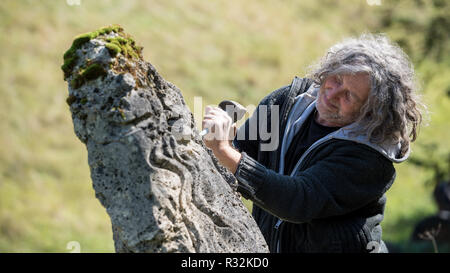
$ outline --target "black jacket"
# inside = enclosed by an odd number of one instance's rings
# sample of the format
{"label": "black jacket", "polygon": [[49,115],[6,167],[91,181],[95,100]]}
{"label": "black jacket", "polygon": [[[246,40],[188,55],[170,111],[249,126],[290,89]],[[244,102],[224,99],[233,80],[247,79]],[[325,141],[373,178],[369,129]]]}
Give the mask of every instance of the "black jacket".
{"label": "black jacket", "polygon": [[[381,222],[383,218],[386,199],[385,194],[395,179],[395,171],[392,161],[384,150],[370,144],[356,140],[330,137],[318,144],[303,158],[293,175],[278,174],[280,163],[280,148],[273,151],[261,151],[260,144],[271,140],[262,141],[258,136],[256,140],[242,140],[234,139],[233,144],[243,154],[235,174],[239,184],[238,189],[244,197],[253,201],[253,215],[272,252],[366,252],[372,250],[383,252],[387,250],[381,238]],[[257,109],[263,105],[279,105],[279,136],[281,144],[290,112],[298,95],[311,89],[312,80],[296,78],[291,85],[276,90],[262,100]],[[238,130],[245,130],[248,136],[249,120]],[[267,118],[267,128],[271,128],[270,118]],[[260,119],[256,110],[256,118]],[[267,115],[271,115],[270,109]]]}

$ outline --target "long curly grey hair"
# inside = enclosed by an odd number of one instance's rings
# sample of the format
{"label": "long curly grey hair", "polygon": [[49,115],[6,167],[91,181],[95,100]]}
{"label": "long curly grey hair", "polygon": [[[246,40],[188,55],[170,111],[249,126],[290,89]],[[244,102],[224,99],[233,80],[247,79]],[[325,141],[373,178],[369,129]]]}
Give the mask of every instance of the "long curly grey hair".
{"label": "long curly grey hair", "polygon": [[313,79],[316,84],[320,86],[328,76],[340,74],[352,74],[364,72],[370,74],[371,88],[368,99],[361,109],[359,117],[356,121],[360,126],[359,134],[366,134],[371,142],[378,143],[387,141],[400,142],[402,147],[401,151],[402,155],[408,150],[410,142],[415,141],[417,137],[419,126],[422,121],[422,110],[426,109],[417,93],[418,86],[413,66],[408,57],[401,48],[393,43],[384,34],[364,34],[357,38],[349,38],[331,47],[326,55],[314,66],[310,67],[309,77]]}

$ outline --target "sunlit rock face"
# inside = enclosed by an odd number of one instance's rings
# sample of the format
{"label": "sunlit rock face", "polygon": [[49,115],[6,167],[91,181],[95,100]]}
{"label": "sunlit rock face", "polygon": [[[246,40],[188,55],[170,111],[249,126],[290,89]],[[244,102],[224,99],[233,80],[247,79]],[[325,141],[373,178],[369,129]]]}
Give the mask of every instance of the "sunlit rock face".
{"label": "sunlit rock face", "polygon": [[220,165],[210,150],[205,147],[195,126],[193,116],[186,105],[180,90],[162,78],[151,64],[144,61],[141,54],[142,50],[129,35],[125,34],[120,26],[111,26],[76,37],[71,48],[64,55],[63,76],[68,83],[69,95],[66,101],[70,107],[76,136],[86,145],[88,152],[88,162],[96,195],[110,216],[116,252],[269,252],[265,241],[252,217],[244,206],[235,190],[236,186],[234,176]]}

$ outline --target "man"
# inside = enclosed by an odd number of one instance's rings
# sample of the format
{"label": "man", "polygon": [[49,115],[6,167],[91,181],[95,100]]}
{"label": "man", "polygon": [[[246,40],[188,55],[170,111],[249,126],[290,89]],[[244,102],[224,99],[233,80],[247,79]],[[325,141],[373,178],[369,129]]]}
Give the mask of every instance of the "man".
{"label": "man", "polygon": [[[382,230],[380,224],[383,218],[386,199],[384,194],[391,186],[395,178],[394,164],[406,160],[409,154],[409,144],[416,139],[417,131],[421,122],[420,103],[416,96],[413,66],[400,48],[389,41],[385,36],[365,34],[358,38],[347,39],[331,48],[310,74],[310,78],[295,78],[291,85],[276,90],[262,100],[254,113],[238,131],[231,145],[228,136],[232,125],[227,113],[218,108],[207,107],[203,122],[203,128],[211,128],[211,133],[205,136],[205,143],[224,166],[234,173],[239,185],[238,189],[244,197],[253,201],[253,214],[272,252],[388,252],[381,236]],[[261,138],[260,130],[262,124],[270,128],[278,127],[279,143],[274,150],[260,148],[270,140]],[[272,124],[272,114],[277,114],[277,124]]]}

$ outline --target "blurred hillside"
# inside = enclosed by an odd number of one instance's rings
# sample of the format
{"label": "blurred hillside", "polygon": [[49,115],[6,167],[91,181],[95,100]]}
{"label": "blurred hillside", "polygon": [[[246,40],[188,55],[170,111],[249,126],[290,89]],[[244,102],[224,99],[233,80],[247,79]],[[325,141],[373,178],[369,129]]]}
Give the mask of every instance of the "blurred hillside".
{"label": "blurred hillside", "polygon": [[[98,1],[78,0],[1,0],[0,5],[0,128],[0,252],[68,252],[67,242],[79,241],[82,252],[114,252],[110,221],[105,211],[95,197],[90,178],[85,146],[75,137],[68,107],[65,102],[68,92],[60,69],[63,54],[70,46],[74,36],[110,24],[121,24],[144,49],[144,57],[154,65],[163,76],[181,89],[188,105],[193,108],[194,96],[202,96],[204,105],[214,104],[224,99],[235,99],[244,105],[255,104],[269,92],[281,86],[289,84],[295,75],[304,76],[307,67],[324,54],[327,48],[345,37],[366,32],[384,32],[400,44],[413,60],[423,88],[422,95],[429,108],[428,125],[421,130],[418,141],[413,145],[413,156],[426,157],[439,163],[450,151],[450,132],[448,118],[450,114],[449,0],[381,1],[381,5],[368,5],[378,1],[288,0],[222,0],[212,1],[190,0],[102,0]],[[436,211],[431,196],[432,187],[425,182],[433,178],[433,170],[408,163],[396,165],[398,173],[396,182],[389,192],[385,218],[383,225],[384,239],[395,244],[403,251],[431,251],[429,242],[419,245],[411,245],[408,240],[414,225],[419,219]],[[431,145],[437,145],[432,155],[427,147]]]}

